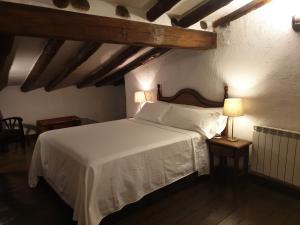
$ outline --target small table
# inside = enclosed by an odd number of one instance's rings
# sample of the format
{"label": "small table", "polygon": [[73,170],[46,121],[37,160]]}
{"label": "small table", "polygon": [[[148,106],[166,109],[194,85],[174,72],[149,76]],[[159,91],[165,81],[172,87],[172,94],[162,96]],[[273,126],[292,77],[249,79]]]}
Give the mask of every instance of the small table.
{"label": "small table", "polygon": [[38,120],[36,123],[37,129],[37,133],[40,134],[47,131],[51,130],[64,128],[81,125],[81,121],[79,117],[75,116],[66,116],[68,117],[51,118],[53,119]]}
{"label": "small table", "polygon": [[242,172],[245,174],[249,173],[248,172],[249,160],[249,148],[252,143],[249,141],[239,139],[238,141],[234,142],[229,141],[226,137],[221,137],[223,138],[215,138],[208,140],[207,140],[209,148],[210,158],[210,169],[212,177],[214,176],[215,172],[215,164],[214,166],[215,160],[214,162],[215,157],[220,157],[220,162],[221,166],[227,166],[227,158],[232,158],[234,162],[234,178],[236,179],[241,173],[239,162],[240,162],[240,158],[243,158],[243,168]]}

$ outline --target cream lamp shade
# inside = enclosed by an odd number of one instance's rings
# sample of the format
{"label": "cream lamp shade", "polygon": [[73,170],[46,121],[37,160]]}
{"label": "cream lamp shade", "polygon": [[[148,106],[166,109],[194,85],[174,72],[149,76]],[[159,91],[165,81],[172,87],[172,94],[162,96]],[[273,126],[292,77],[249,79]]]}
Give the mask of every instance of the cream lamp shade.
{"label": "cream lamp shade", "polygon": [[242,116],[243,114],[243,103],[241,98],[226,98],[224,104],[224,111],[223,113],[225,116],[234,117]]}
{"label": "cream lamp shade", "polygon": [[146,102],[145,92],[143,91],[137,91],[136,93],[135,91],[134,100],[136,103],[141,103]]}

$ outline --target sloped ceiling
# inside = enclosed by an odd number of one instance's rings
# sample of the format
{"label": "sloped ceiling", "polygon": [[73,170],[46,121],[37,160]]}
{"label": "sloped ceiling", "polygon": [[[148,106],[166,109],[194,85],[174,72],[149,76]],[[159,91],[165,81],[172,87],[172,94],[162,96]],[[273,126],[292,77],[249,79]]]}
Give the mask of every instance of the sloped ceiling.
{"label": "sloped ceiling", "polygon": [[[16,38],[15,45],[17,51],[9,73],[9,78],[8,85],[17,85],[19,86],[23,84],[42,51],[47,41],[46,39],[27,37],[19,37]],[[101,47],[87,60],[58,85],[58,88],[68,87],[66,86],[74,85],[85,78],[89,74],[117,53],[129,46],[113,44],[107,44],[103,43]],[[75,41],[66,41],[42,74],[36,84],[37,88],[45,86],[53,77],[63,70],[64,66],[75,56],[84,43]],[[145,14],[158,1],[154,0],[105,0],[106,4],[111,4],[115,5],[120,4],[129,7]],[[209,24],[223,16],[228,14],[242,6],[250,2],[250,0],[235,0],[226,6],[220,9],[203,19],[205,21]],[[182,0],[166,13],[169,16],[175,16],[180,17],[193,8],[207,0]],[[41,0],[31,1],[17,0],[12,2],[26,3],[45,6],[52,4],[50,0],[43,1]],[[146,48],[133,57],[127,60],[112,71],[108,75],[130,62],[143,53],[152,48]],[[194,29],[201,29],[199,23],[197,23],[190,27]],[[91,3],[95,1],[102,1],[100,0],[90,0]]]}
{"label": "sloped ceiling", "polygon": [[[173,8],[166,13],[171,16],[175,16],[179,17],[183,15],[187,12],[199,5],[204,3],[205,2],[209,1],[210,0],[182,0],[176,4]],[[107,2],[115,4],[119,4],[142,10],[146,12],[150,8],[160,0],[108,0],[104,0]],[[206,18],[204,20],[211,22],[216,20],[222,16],[226,15],[244,5],[245,5],[251,1],[252,0],[234,0],[233,2],[217,11]]]}

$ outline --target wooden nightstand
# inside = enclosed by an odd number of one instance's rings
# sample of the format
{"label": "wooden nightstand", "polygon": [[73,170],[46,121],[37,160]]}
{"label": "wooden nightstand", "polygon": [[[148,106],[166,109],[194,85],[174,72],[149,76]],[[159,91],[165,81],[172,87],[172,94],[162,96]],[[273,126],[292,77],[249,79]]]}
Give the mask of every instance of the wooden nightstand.
{"label": "wooden nightstand", "polygon": [[248,141],[244,140],[239,140],[235,142],[228,141],[226,138],[227,137],[223,137],[219,139],[212,138],[214,139],[207,140],[209,148],[210,158],[210,169],[212,177],[213,177],[215,172],[215,168],[214,161],[215,157],[220,157],[220,163],[222,167],[228,166],[227,165],[227,158],[232,158],[234,163],[234,177],[235,179],[239,176],[241,171],[240,168],[239,161],[240,163],[240,158],[243,158],[243,171],[246,175],[248,173],[249,153],[249,147],[252,143]]}

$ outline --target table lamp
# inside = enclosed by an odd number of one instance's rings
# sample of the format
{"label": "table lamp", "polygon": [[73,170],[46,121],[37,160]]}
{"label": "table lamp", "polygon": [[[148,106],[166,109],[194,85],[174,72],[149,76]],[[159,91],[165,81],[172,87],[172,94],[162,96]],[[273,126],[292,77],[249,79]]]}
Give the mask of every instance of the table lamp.
{"label": "table lamp", "polygon": [[139,103],[139,106],[138,110],[140,110],[143,103],[146,102],[146,98],[145,93],[144,91],[137,91],[136,93],[135,91],[134,100],[136,103]]}
{"label": "table lamp", "polygon": [[226,98],[224,104],[224,110],[223,114],[228,117],[231,118],[232,129],[231,132],[231,137],[226,138],[230,141],[237,141],[238,139],[234,137],[233,131],[234,125],[234,117],[242,116],[243,114],[243,106],[242,99],[240,98]]}

